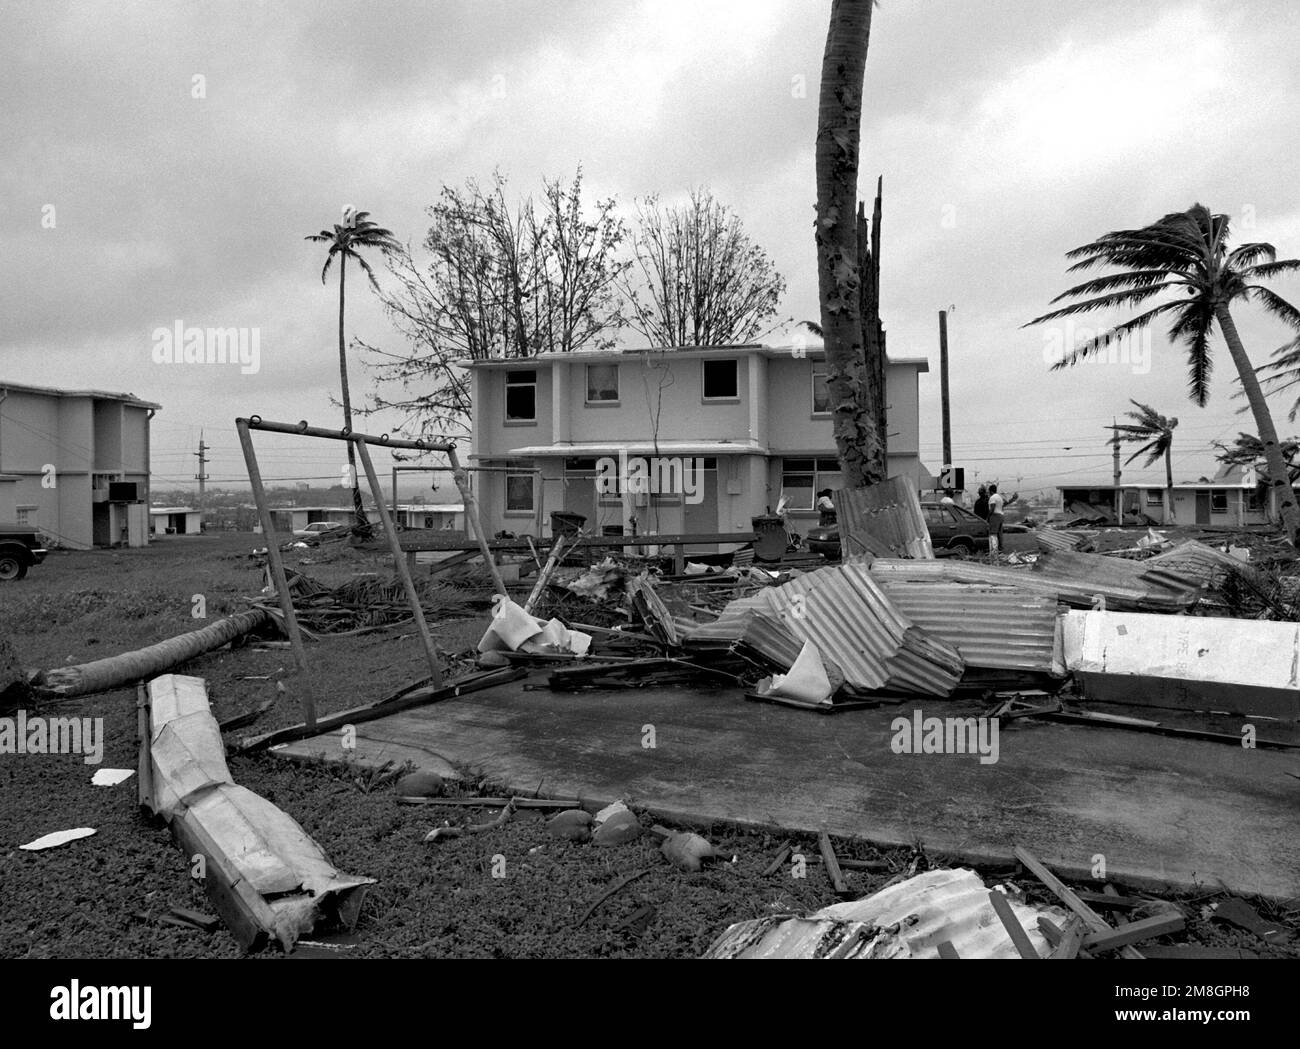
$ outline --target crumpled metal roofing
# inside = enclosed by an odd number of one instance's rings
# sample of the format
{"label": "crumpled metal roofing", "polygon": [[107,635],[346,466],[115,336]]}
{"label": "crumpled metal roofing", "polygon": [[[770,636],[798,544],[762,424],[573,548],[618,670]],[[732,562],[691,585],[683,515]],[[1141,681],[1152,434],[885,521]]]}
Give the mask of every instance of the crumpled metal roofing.
{"label": "crumpled metal roofing", "polygon": [[899,613],[869,573],[866,561],[851,558],[840,566],[830,566],[802,575],[779,587],[772,587],[728,604],[717,621],[689,628],[689,637],[741,639],[754,613],[769,615],[799,640],[813,642],[825,660],[837,664],[849,685],[857,689],[948,696],[956,686],[965,667],[960,655],[952,644],[935,637]]}
{"label": "crumpled metal roofing", "polygon": [[1036,593],[1012,586],[964,584],[939,580],[919,582],[885,578],[879,584],[898,611],[922,628],[954,645],[968,666],[1044,673],[1062,677],[1066,674],[1061,652],[1058,624],[1058,602],[1053,595]]}
{"label": "crumpled metal roofing", "polygon": [[836,492],[833,499],[840,531],[842,547],[845,555],[868,553],[875,555],[926,558],[934,557],[928,529],[912,479],[899,476],[865,488],[843,489]]}
{"label": "crumpled metal roofing", "polygon": [[1149,561],[1137,561],[1119,557],[1059,550],[1043,554],[1035,563],[1031,571],[1044,578],[1082,583],[1102,596],[1107,589],[1114,594],[1115,600],[1107,596],[1107,606],[1118,608],[1132,600],[1134,609],[1141,611],[1179,611],[1190,607],[1199,598],[1200,582],[1159,566],[1152,567]]}
{"label": "crumpled metal roofing", "polygon": [[[945,581],[968,584],[997,584],[1013,586],[1050,596],[1071,607],[1087,609],[1095,607],[1099,597],[1106,602],[1106,607],[1118,610],[1156,611],[1179,611],[1191,606],[1198,596],[1198,586],[1181,579],[1184,586],[1176,593],[1152,588],[1138,579],[1127,578],[1117,581],[1113,570],[1108,579],[1088,575],[1087,570],[1064,571],[1060,563],[1048,573],[1036,570],[1045,562],[1062,555],[1075,558],[1095,556],[1098,560],[1132,565],[1137,563],[1102,556],[1053,552],[1039,557],[1033,569],[996,566],[954,558],[925,560],[878,558],[872,562],[871,571],[878,582],[888,579],[920,581]],[[1160,573],[1170,578],[1179,578],[1170,573]]]}
{"label": "crumpled metal roofing", "polygon": [[[941,869],[929,871],[884,889],[865,899],[831,905],[805,917],[775,916],[736,923],[723,932],[703,956],[708,959],[761,958],[804,959],[841,958],[866,959],[937,959],[939,943],[950,941],[961,959],[1019,958],[1019,953],[988,898],[989,891],[978,875],[969,869]],[[1010,907],[1040,957],[1046,957],[1051,951],[1038,925],[1038,918],[1046,915],[1062,925],[1069,919],[1059,907],[1039,907],[1008,896]]]}
{"label": "crumpled metal roofing", "polygon": [[1075,532],[1046,528],[1039,528],[1032,531],[1039,548],[1045,551],[1056,549],[1069,550],[1076,550],[1084,537]]}
{"label": "crumpled metal roofing", "polygon": [[1147,559],[1143,564],[1147,566],[1157,566],[1196,580],[1208,587],[1216,587],[1222,584],[1228,573],[1235,571],[1249,578],[1256,577],[1259,573],[1252,566],[1208,545],[1195,540],[1188,540],[1163,553]]}

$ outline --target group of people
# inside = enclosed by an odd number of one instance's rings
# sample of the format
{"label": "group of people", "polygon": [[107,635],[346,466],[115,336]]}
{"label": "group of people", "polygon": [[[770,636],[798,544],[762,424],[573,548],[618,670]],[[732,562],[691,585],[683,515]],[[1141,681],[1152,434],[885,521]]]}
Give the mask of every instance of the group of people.
{"label": "group of people", "polygon": [[980,485],[972,510],[975,514],[988,522],[992,549],[997,549],[1001,547],[1005,508],[1018,499],[1018,492],[1006,498],[999,492],[996,484]]}

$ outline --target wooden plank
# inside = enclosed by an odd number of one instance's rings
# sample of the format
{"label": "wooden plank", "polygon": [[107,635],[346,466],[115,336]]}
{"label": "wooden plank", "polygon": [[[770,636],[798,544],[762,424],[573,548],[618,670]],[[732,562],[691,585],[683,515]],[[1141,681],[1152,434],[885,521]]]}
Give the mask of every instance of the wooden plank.
{"label": "wooden plank", "polygon": [[137,799],[140,807],[148,810],[151,815],[155,812],[150,714],[150,699],[144,683],[138,683],[137,688],[137,732],[139,744],[137,775]]}
{"label": "wooden plank", "polygon": [[[754,532],[735,532],[731,533],[679,533],[660,535],[581,537],[575,540],[574,547],[581,549],[609,549],[623,547],[676,546],[680,544],[700,545],[752,543],[756,538]],[[429,536],[407,531],[399,536],[402,551],[481,551],[481,545],[475,541],[437,534]],[[486,543],[491,552],[513,552],[527,554],[529,549],[527,540],[493,540]]]}
{"label": "wooden plank", "polygon": [[[1109,899],[1117,899],[1119,896],[1118,890],[1112,884],[1108,883],[1103,886],[1102,896]],[[1116,924],[1122,926],[1129,923],[1128,917],[1122,913],[1116,913],[1115,918]]]}
{"label": "wooden plank", "polygon": [[378,719],[417,706],[431,704],[528,676],[524,668],[506,667],[495,670],[473,673],[446,683],[440,688],[421,686],[399,692],[395,697],[366,706],[348,710],[320,719],[313,725],[302,724],[291,726],[245,741],[228,749],[234,752],[243,753],[328,732],[349,724],[357,724]]}
{"label": "wooden plank", "polygon": [[1092,932],[1084,938],[1083,946],[1095,952],[1106,951],[1126,946],[1143,940],[1171,934],[1182,931],[1185,927],[1185,922],[1181,915],[1168,914],[1131,922],[1123,928]]}
{"label": "wooden plank", "polygon": [[778,871],[786,863],[792,852],[792,846],[788,841],[782,845],[775,857],[762,873],[763,877],[770,876]]}
{"label": "wooden plank", "polygon": [[523,606],[523,611],[527,614],[531,614],[537,602],[540,598],[559,564],[566,537],[562,535],[555,540],[546,562],[539,573],[534,586]]}
{"label": "wooden plank", "polygon": [[[1036,856],[1021,846],[1014,846],[1013,852],[1017,859],[1054,893],[1065,905],[1085,922],[1091,932],[1104,932],[1113,931],[1109,925],[1090,907],[1052,873]],[[1142,958],[1134,948],[1125,946],[1125,957],[1134,958]]]}
{"label": "wooden plank", "polygon": [[[1051,919],[1041,915],[1038,919],[1038,926],[1048,943],[1056,952],[1060,952],[1065,941],[1065,931],[1056,925]],[[1086,930],[1086,926],[1082,919],[1077,917],[1072,917],[1067,924],[1067,930],[1072,926],[1078,930],[1080,942],[1083,934]],[[1093,956],[1088,952],[1079,948],[1076,954],[1078,958],[1089,959]],[[1053,958],[1059,956],[1054,952]]]}
{"label": "wooden plank", "polygon": [[842,873],[827,831],[823,830],[819,832],[819,847],[829,878],[836,893],[842,895],[846,894],[850,891]]}
{"label": "wooden plank", "polygon": [[1002,923],[1022,959],[1038,960],[1039,956],[1023,927],[1015,914],[1010,902],[1000,891],[990,890],[988,895],[989,901]]}
{"label": "wooden plank", "polygon": [[[1086,927],[1082,919],[1076,916],[1070,919],[1062,933],[1061,937],[1050,957],[1054,959],[1074,959],[1081,955],[1082,942],[1086,933]],[[1092,957],[1089,953],[1083,957]]]}

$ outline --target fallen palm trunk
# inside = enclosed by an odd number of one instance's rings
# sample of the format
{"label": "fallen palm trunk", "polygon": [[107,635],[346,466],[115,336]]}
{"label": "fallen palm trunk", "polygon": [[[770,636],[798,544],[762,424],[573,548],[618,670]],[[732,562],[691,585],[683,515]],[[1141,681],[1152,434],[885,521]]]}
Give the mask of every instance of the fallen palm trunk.
{"label": "fallen palm trunk", "polygon": [[129,685],[164,673],[198,656],[221,647],[241,637],[267,622],[269,618],[265,610],[254,610],[235,614],[199,629],[142,649],[75,666],[56,668],[45,672],[40,681],[40,689],[52,694],[67,697],[84,695]]}
{"label": "fallen palm trunk", "polygon": [[142,689],[138,719],[141,741],[139,798],[143,807],[167,820],[179,845],[189,857],[202,857],[203,882],[210,900],[244,951],[257,950],[273,939],[289,952],[301,934],[311,931],[322,918],[333,919],[350,929],[355,923],[367,887],[374,879],[339,874],[316,843],[291,817],[259,795],[233,783],[226,764],[219,726],[211,714],[202,678],[164,674]]}

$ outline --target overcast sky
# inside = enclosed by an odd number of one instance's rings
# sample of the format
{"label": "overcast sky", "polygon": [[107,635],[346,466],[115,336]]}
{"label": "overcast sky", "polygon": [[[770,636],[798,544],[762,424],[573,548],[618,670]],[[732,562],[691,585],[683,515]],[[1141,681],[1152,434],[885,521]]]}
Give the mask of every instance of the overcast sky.
{"label": "overcast sky", "polygon": [[[789,281],[783,316],[817,317],[813,216],[817,84],[830,4],[811,0],[336,2],[69,3],[7,0],[0,10],[0,233],[0,379],[128,391],[164,405],[154,422],[155,487],[192,476],[200,428],[213,448],[214,479],[244,480],[232,419],[246,413],[335,426],[337,286],[320,284],[321,251],[302,240],[354,204],[417,244],[440,186],[502,169],[520,192],[582,164],[591,196],[680,195],[702,183],[734,208]],[[1047,371],[1050,333],[1020,327],[1068,285],[1063,252],[1111,229],[1138,226],[1198,201],[1232,216],[1239,238],[1273,241],[1283,257],[1300,257],[1300,200],[1297,195],[1300,5],[1284,0],[1215,3],[1112,0],[887,0],[876,10],[867,65],[861,188],[884,176],[882,308],[891,356],[929,356],[933,370],[922,378],[922,456],[933,469],[940,461],[937,311],[949,306],[955,461],[1020,489],[1110,476],[1103,426],[1134,397],[1181,419],[1174,445],[1177,478],[1213,472],[1210,442],[1254,427],[1237,409],[1227,350],[1218,342],[1212,400],[1205,410],[1187,401],[1185,356],[1153,332],[1152,359]],[[260,328],[261,370],[152,363],[152,332],[176,324]],[[262,438],[268,476],[337,477],[337,450]],[[397,350],[401,343],[369,293],[350,281],[349,333]],[[1256,362],[1287,339],[1285,329],[1253,307],[1239,308],[1238,325]],[[1290,399],[1277,396],[1274,415],[1287,434]],[[1273,286],[1300,303],[1300,280]],[[370,378],[354,364],[354,399]]]}

